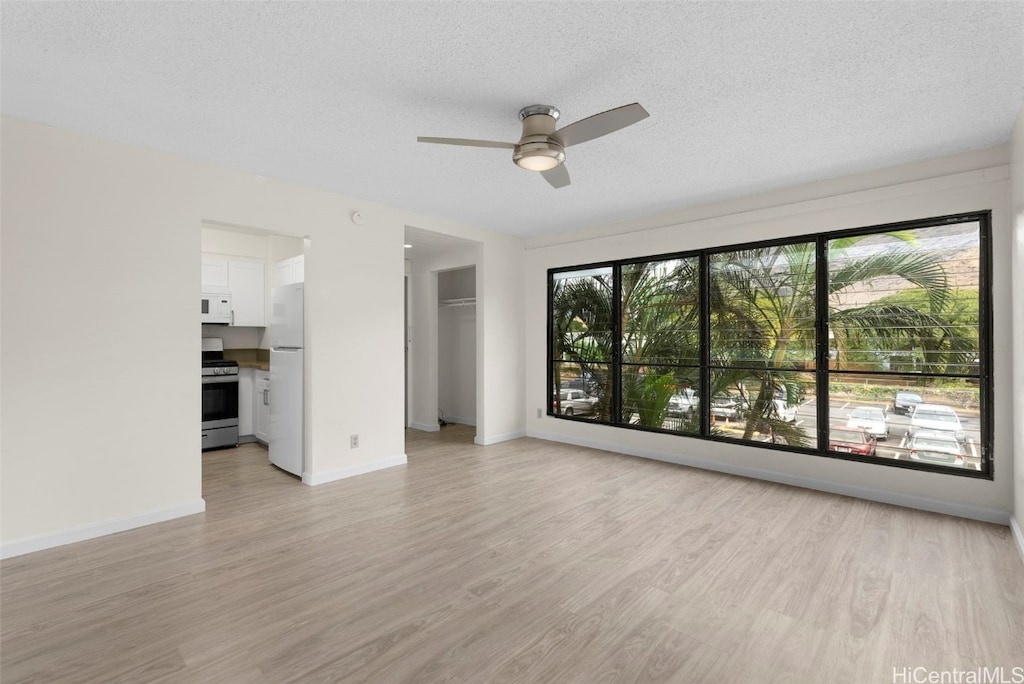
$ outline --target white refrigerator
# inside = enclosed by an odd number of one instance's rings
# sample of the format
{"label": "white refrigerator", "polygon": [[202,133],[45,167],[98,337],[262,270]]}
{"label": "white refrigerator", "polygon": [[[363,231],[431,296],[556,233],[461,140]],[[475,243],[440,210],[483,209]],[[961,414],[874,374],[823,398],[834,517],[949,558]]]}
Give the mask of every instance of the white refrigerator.
{"label": "white refrigerator", "polygon": [[270,333],[270,408],[269,459],[272,464],[290,473],[301,476],[303,471],[304,431],[303,370],[303,283],[294,283],[273,288]]}

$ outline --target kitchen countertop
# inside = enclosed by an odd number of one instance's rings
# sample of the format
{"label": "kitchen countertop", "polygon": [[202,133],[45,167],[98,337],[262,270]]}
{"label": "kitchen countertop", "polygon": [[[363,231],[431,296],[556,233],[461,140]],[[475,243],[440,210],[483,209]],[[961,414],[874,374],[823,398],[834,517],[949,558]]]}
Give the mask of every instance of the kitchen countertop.
{"label": "kitchen countertop", "polygon": [[224,349],[224,355],[226,359],[233,360],[238,363],[240,368],[250,368],[263,371],[270,371],[269,349]]}

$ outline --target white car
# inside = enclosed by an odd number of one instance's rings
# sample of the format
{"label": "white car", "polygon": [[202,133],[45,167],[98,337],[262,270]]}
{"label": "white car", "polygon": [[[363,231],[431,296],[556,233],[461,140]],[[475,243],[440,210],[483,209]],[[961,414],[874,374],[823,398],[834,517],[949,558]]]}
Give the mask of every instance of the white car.
{"label": "white car", "polygon": [[588,414],[593,414],[595,405],[598,403],[598,398],[587,394],[583,390],[573,389],[562,389],[559,393],[559,409],[561,414],[569,416]]}
{"label": "white car", "polygon": [[920,404],[914,410],[911,417],[908,433],[912,436],[923,430],[938,432],[942,432],[953,435],[956,440],[961,443],[965,442],[966,436],[961,423],[956,413],[951,407],[937,404]]}
{"label": "white car", "polygon": [[796,421],[798,405],[789,406],[785,400],[777,398],[773,400],[772,415],[777,418],[786,422],[792,423]]}
{"label": "white car", "polygon": [[889,422],[884,409],[873,406],[864,406],[855,408],[848,419],[846,427],[863,429],[868,434],[879,440],[888,440],[890,429]]}
{"label": "white car", "polygon": [[667,415],[673,417],[679,417],[692,414],[697,408],[699,404],[699,398],[696,392],[691,388],[685,388],[678,393],[671,396],[668,406]]}

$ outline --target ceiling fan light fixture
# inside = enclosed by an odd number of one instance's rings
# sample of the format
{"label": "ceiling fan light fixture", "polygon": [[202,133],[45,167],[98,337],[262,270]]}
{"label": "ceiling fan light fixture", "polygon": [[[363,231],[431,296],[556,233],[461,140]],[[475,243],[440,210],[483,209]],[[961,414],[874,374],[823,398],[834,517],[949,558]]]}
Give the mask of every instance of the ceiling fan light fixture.
{"label": "ceiling fan light fixture", "polygon": [[521,144],[516,147],[513,156],[514,163],[525,170],[536,171],[545,171],[555,168],[564,162],[565,154],[562,147],[552,142],[546,141],[542,142],[533,142]]}
{"label": "ceiling fan light fixture", "polygon": [[519,115],[522,125],[522,135],[517,143],[463,138],[417,137],[418,142],[488,148],[513,149],[513,163],[526,170],[539,172],[552,188],[563,188],[570,184],[569,174],[565,166],[565,148],[599,138],[641,121],[650,115],[639,103],[633,103],[592,115],[556,130],[556,122],[561,117],[557,108],[547,105],[530,105],[521,109]]}

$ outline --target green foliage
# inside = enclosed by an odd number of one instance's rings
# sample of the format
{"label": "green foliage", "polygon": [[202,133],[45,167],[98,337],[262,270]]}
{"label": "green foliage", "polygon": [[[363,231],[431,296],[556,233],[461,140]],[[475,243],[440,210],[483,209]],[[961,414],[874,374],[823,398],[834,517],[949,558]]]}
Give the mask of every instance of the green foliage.
{"label": "green foliage", "polygon": [[669,373],[662,375],[631,373],[624,373],[622,386],[624,417],[628,417],[635,412],[638,416],[640,425],[651,427],[662,427],[667,417],[669,400],[675,391],[675,380],[673,374]]}
{"label": "green foliage", "polygon": [[[700,350],[699,281],[696,258],[628,264],[621,269],[620,340],[614,338],[611,274],[588,274],[554,281],[552,343],[554,358],[577,363],[582,374],[591,373],[599,394],[599,419],[610,416],[610,379],[605,371],[617,348],[623,365],[622,388],[623,419],[638,416],[641,425],[663,427],[670,397],[685,382],[693,381]],[[814,368],[816,343],[816,249],[814,241],[712,254],[709,292],[712,384],[705,396],[732,395],[741,398],[746,411],[743,439],[753,439],[754,433],[771,434],[795,446],[807,443],[803,432],[775,416],[774,399],[783,395],[794,406],[801,393],[798,372]],[[929,252],[901,249],[869,251],[854,259],[845,250],[870,236],[850,236],[830,240],[829,315],[836,351],[835,366],[889,363],[885,353],[919,349],[924,371],[939,373],[968,364],[977,353],[977,291],[952,290],[943,265]],[[867,282],[895,277],[908,285],[894,294],[851,307],[838,304],[850,293],[864,292]],[[901,231],[886,235],[910,245],[917,244],[914,231]]]}

